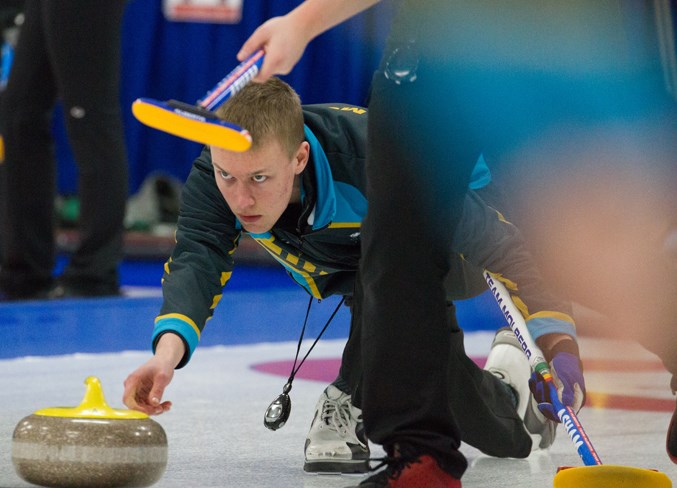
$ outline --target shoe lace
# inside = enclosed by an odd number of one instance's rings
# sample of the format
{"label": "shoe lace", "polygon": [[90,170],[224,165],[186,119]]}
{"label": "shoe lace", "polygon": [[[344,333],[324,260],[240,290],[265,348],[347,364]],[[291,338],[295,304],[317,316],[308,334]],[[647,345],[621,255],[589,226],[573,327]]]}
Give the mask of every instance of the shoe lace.
{"label": "shoe lace", "polygon": [[403,470],[412,464],[421,462],[420,455],[410,449],[403,449],[399,446],[394,449],[397,451],[396,455],[388,455],[384,457],[370,459],[370,462],[379,462],[370,468],[372,472],[380,470],[383,466],[387,467],[380,474],[388,479],[397,480],[401,475]]}
{"label": "shoe lace", "polygon": [[321,417],[325,425],[338,432],[341,436],[345,436],[348,432],[352,417],[351,413],[350,404],[346,399],[350,397],[342,397],[338,399],[328,399],[324,402]]}

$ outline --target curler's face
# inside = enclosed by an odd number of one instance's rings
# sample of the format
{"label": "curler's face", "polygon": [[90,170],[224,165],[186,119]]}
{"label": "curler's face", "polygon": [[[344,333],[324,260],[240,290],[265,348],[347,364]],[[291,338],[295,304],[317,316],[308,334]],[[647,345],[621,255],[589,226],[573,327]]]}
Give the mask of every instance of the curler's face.
{"label": "curler's face", "polygon": [[300,187],[296,177],[303,171],[308,160],[309,152],[308,142],[302,142],[291,159],[277,140],[271,140],[254,149],[243,153],[237,153],[215,147],[211,148],[215,179],[218,187],[226,202],[246,231],[255,234],[268,232],[278,220],[290,202],[300,200]]}

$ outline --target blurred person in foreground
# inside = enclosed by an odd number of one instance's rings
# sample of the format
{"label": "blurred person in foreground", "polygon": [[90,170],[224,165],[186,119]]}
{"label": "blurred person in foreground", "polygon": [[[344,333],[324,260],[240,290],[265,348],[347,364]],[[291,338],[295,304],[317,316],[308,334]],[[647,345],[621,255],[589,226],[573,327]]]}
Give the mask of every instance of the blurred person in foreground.
{"label": "blurred person in foreground", "polygon": [[[462,196],[473,163],[482,151],[504,161],[504,156],[567,131],[584,133],[591,128],[611,127],[620,122],[637,123],[665,108],[663,76],[656,69],[656,58],[643,50],[652,43],[636,43],[636,31],[626,28],[651,18],[650,5],[638,17],[637,2],[499,0],[403,2],[393,25],[382,63],[374,78],[370,106],[367,176],[370,209],[362,230],[362,258],[355,303],[362,308],[364,365],[364,424],[370,438],[384,445],[394,462],[384,475],[365,481],[363,486],[458,486],[467,462],[458,451],[459,436],[453,413],[445,409],[449,392],[435,391],[433,383],[447,373],[447,338],[444,333],[443,278],[450,267],[441,229],[454,228],[459,219]],[[375,3],[355,1],[337,4],[324,0],[307,0],[287,15],[269,20],[254,32],[239,54],[243,58],[262,46],[268,53],[258,79],[290,72],[312,38]],[[423,256],[397,232],[398,227],[418,224],[427,253]],[[434,219],[421,218],[420,209],[435,210]],[[422,324],[415,330],[406,328],[413,322]],[[611,138],[612,147],[623,141]],[[532,187],[520,187],[528,195]]]}

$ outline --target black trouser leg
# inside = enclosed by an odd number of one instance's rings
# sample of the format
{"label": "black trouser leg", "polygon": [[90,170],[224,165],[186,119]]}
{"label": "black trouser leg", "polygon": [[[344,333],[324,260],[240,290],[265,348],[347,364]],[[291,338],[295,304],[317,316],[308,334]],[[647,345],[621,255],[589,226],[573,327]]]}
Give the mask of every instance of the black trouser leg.
{"label": "black trouser leg", "polygon": [[79,193],[81,208],[79,226],[82,239],[64,274],[64,281],[95,286],[99,284],[118,287],[117,267],[122,254],[123,221],[128,190],[128,172],[119,98],[121,25],[125,0],[94,2],[90,0],[69,0],[45,3],[45,30],[60,96],[63,102],[69,141],[79,168]]}
{"label": "black trouser leg", "polygon": [[[453,90],[443,86],[444,77],[422,59],[416,82],[395,85],[378,72],[374,80],[370,110],[367,172],[369,211],[362,228],[362,258],[360,264],[361,279],[355,297],[362,308],[363,410],[367,435],[370,439],[389,448],[396,443],[407,444],[436,456],[447,471],[460,478],[468,463],[458,451],[461,433],[451,407],[450,396],[458,394],[440,386],[448,384],[449,370],[460,366],[451,354],[451,329],[448,322],[444,279],[449,269],[453,233],[460,216],[470,173],[480,151],[453,129],[457,122],[449,95]],[[449,160],[449,154],[458,154],[459,160]],[[439,139],[444,134],[444,145]]]}
{"label": "black trouser leg", "polygon": [[25,11],[25,21],[16,51],[9,82],[2,98],[2,134],[5,146],[5,161],[0,166],[0,178],[2,182],[0,201],[2,206],[0,236],[3,250],[0,274],[0,284],[7,292],[19,295],[27,294],[39,288],[49,286],[54,262],[54,216],[53,209],[56,175],[51,134],[51,113],[56,94],[43,31],[42,16],[42,3],[38,0],[27,0]]}
{"label": "black trouser leg", "polygon": [[451,408],[458,423],[462,441],[478,449],[485,454],[492,456],[522,458],[526,457],[531,453],[532,441],[516,411],[510,394],[501,381],[489,372],[481,369],[466,355],[463,343],[463,332],[458,329],[452,332],[451,345],[451,354],[452,358],[448,372],[449,380],[449,391],[454,392],[450,396]]}
{"label": "black trouser leg", "polygon": [[[491,456],[520,458],[528,456],[531,451],[532,442],[515,410],[512,397],[501,381],[492,374],[478,367],[465,353],[463,332],[457,325],[454,304],[448,304],[448,320],[450,327],[450,341],[451,345],[449,362],[447,391],[454,392],[449,396],[451,410],[458,423],[462,441]],[[339,377],[335,383],[348,384],[352,393],[352,404],[360,408],[362,403],[360,382],[362,371],[361,361],[360,320],[353,320],[348,341],[344,349]]]}
{"label": "black trouser leg", "polygon": [[346,393],[351,394],[351,401],[353,405],[361,408],[361,376],[362,372],[361,343],[361,330],[360,321],[355,318],[360,316],[361,311],[351,296],[348,301],[351,312],[351,322],[349,336],[343,351],[341,363],[338,376],[333,384]]}

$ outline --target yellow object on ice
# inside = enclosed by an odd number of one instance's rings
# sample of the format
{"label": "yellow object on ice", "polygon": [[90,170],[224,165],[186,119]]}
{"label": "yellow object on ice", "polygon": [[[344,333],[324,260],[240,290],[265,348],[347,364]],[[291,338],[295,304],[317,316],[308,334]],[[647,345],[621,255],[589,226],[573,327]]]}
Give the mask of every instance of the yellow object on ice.
{"label": "yellow object on ice", "polygon": [[589,466],[565,468],[560,468],[554,479],[554,488],[672,488],[672,482],[664,473],[653,470],[633,467],[612,465],[601,465],[597,466]]}
{"label": "yellow object on ice", "polygon": [[138,411],[114,409],[109,406],[104,397],[102,387],[99,379],[90,375],[85,381],[87,388],[83,399],[81,403],[78,407],[54,407],[42,409],[34,412],[34,415],[48,416],[53,417],[80,418],[97,419],[147,419],[148,415]]}
{"label": "yellow object on ice", "polygon": [[188,140],[237,152],[247,151],[251,147],[252,141],[249,132],[243,129],[235,129],[203,120],[188,113],[178,113],[142,99],[137,99],[132,105],[132,112],[139,121],[148,126]]}

